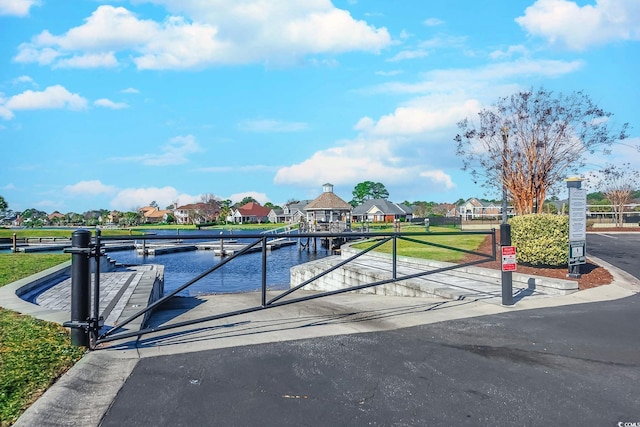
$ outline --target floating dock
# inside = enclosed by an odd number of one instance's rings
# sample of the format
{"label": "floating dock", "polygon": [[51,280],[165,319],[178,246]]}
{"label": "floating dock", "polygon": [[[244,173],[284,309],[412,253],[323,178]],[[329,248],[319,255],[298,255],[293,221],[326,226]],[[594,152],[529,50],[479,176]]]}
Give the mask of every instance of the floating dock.
{"label": "floating dock", "polygon": [[[229,256],[241,251],[247,247],[247,244],[239,243],[235,240],[231,241],[224,241],[222,244],[218,241],[203,242],[192,244],[177,243],[155,244],[136,244],[135,249],[139,255],[148,255],[152,256],[180,252],[199,250],[212,250],[215,256]],[[267,242],[267,250],[272,251],[287,246],[296,245],[295,241],[284,239],[275,239]],[[262,250],[261,245],[256,245],[246,252],[259,252]]]}

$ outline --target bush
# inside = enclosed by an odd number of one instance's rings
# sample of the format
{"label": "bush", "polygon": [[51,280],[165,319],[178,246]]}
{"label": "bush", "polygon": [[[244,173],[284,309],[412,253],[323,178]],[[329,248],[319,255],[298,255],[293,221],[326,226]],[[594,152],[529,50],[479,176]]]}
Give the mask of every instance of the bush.
{"label": "bush", "polygon": [[534,214],[514,217],[510,220],[512,239],[512,243],[517,249],[517,262],[537,266],[551,266],[556,267],[567,266],[568,258],[568,241],[569,221],[567,216],[548,214]]}

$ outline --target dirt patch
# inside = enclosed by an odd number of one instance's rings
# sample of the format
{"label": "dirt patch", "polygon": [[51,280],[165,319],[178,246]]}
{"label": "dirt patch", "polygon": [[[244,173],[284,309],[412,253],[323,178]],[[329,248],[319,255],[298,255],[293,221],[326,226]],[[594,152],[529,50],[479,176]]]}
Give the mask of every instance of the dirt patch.
{"label": "dirt patch", "polygon": [[[587,263],[580,267],[581,278],[577,279],[567,278],[568,269],[565,267],[560,268],[542,267],[535,267],[519,264],[516,269],[518,273],[528,274],[538,276],[578,281],[578,289],[582,290],[612,283],[613,279],[612,275],[604,268],[587,259]],[[492,242],[491,236],[487,236],[478,251],[490,255]],[[501,262],[499,258],[498,260],[481,264],[480,267],[501,270]],[[468,262],[481,259],[482,257],[475,255],[469,254],[464,258],[463,262]],[[600,232],[615,231],[626,231],[626,229],[596,229]],[[499,231],[496,229],[496,242],[500,241]]]}

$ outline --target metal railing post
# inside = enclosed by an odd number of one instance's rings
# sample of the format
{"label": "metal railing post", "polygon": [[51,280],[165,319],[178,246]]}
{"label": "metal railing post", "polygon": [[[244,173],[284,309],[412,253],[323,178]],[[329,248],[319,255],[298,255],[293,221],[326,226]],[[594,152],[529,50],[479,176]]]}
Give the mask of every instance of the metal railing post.
{"label": "metal railing post", "polygon": [[95,251],[94,255],[95,259],[95,269],[94,276],[93,297],[92,323],[90,327],[90,332],[93,336],[90,339],[96,340],[99,334],[99,329],[103,320],[100,317],[100,277],[101,251],[101,230],[96,227],[95,234]]}
{"label": "metal railing post", "polygon": [[[72,245],[74,250],[72,254],[71,277],[72,284],[71,295],[71,322],[77,325],[87,324],[89,318],[90,300],[90,263],[89,250],[91,239],[91,232],[87,230],[76,230],[72,235]],[[87,327],[72,327],[71,332],[71,344],[75,346],[82,346],[89,347],[89,331]]]}
{"label": "metal railing post", "polygon": [[395,280],[397,277],[397,235],[393,235],[392,246],[392,264],[393,262],[392,269],[392,278]]}

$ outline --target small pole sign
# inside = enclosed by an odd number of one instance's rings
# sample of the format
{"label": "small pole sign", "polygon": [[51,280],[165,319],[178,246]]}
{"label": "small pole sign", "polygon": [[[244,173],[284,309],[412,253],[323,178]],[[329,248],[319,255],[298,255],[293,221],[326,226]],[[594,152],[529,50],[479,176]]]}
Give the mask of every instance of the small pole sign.
{"label": "small pole sign", "polygon": [[502,271],[516,271],[517,269],[516,254],[516,250],[515,246],[501,246],[502,264]]}

